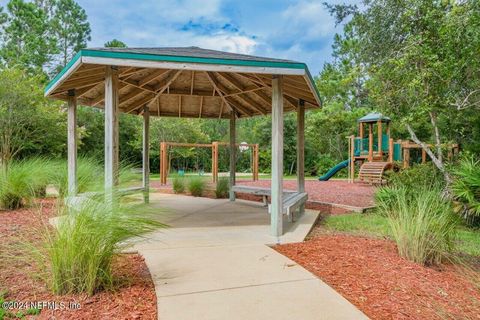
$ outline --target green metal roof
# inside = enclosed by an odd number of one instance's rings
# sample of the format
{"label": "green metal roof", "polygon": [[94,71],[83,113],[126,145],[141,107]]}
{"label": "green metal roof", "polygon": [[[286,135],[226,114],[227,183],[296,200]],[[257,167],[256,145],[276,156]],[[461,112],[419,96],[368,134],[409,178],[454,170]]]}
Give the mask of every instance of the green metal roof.
{"label": "green metal roof", "polygon": [[380,113],[374,112],[372,112],[361,118],[356,121],[361,122],[376,122],[380,120],[383,122],[390,122],[391,120],[390,118],[385,116]]}
{"label": "green metal roof", "polygon": [[[312,84],[314,84],[313,79],[305,63],[282,59],[278,59],[254,56],[192,47],[174,47],[170,48],[92,48],[80,50],[68,64],[63,69],[60,73],[56,75],[46,87],[45,93],[74,65],[76,61],[82,57],[94,57],[124,59],[188,63],[212,64],[254,67],[279,68],[300,69],[304,69]],[[320,96],[317,90],[317,95]]]}

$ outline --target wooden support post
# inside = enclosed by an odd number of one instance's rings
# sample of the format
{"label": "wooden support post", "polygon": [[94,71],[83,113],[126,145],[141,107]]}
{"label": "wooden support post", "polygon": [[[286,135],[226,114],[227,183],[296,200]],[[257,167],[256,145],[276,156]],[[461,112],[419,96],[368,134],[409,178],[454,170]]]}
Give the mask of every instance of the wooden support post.
{"label": "wooden support post", "polygon": [[392,138],[389,138],[389,147],[388,162],[393,163],[394,159],[394,143]]}
{"label": "wooden support post", "polygon": [[352,135],[349,140],[350,140],[350,151],[349,149],[350,157],[350,163],[349,167],[350,171],[350,181],[352,184],[355,180],[355,137],[356,136]]}
{"label": "wooden support post", "polygon": [[369,143],[368,160],[369,162],[373,161],[373,124],[371,123],[369,123]]}
{"label": "wooden support post", "polygon": [[271,189],[271,231],[272,235],[278,237],[283,234],[283,152],[283,77],[281,75],[272,77],[272,160],[272,166],[271,170],[272,174]]}
{"label": "wooden support post", "polygon": [[380,120],[378,120],[377,125],[377,147],[379,156],[383,156],[382,144],[383,140],[382,138],[383,133],[382,128],[382,121]]}
{"label": "wooden support post", "polygon": [[[305,178],[304,155],[305,140],[304,136],[305,126],[305,105],[304,101],[300,99],[298,102],[297,113],[297,190],[302,193],[305,192]],[[305,210],[305,204],[302,204],[299,209],[299,215],[303,214]],[[291,214],[292,219],[293,221],[293,214]]]}
{"label": "wooden support post", "polygon": [[218,181],[218,150],[219,150],[218,146],[218,142],[213,142],[212,145],[212,178],[214,183],[217,183]]}
{"label": "wooden support post", "polygon": [[144,106],[143,111],[143,148],[142,152],[143,158],[142,172],[143,180],[143,186],[144,202],[149,204],[149,176],[150,172],[149,155],[150,144],[149,143],[149,126],[150,114],[148,106]]}
{"label": "wooden support post", "polygon": [[161,142],[160,147],[160,179],[161,185],[165,185],[167,182],[167,163],[168,159],[167,152],[167,146],[166,142]]}
{"label": "wooden support post", "polygon": [[74,196],[78,193],[77,178],[77,118],[76,114],[77,106],[77,101],[74,90],[68,91],[68,125],[67,134],[68,146],[67,151],[68,155],[68,196]]}
{"label": "wooden support post", "polygon": [[255,144],[253,148],[254,152],[254,158],[253,156],[254,165],[254,174],[253,179],[254,181],[258,181],[259,179],[259,145],[257,144]]}
{"label": "wooden support post", "polygon": [[297,189],[300,193],[305,191],[305,179],[304,158],[304,147],[305,139],[304,141],[305,118],[305,105],[303,100],[299,100],[297,110]]}
{"label": "wooden support post", "polygon": [[422,151],[422,164],[425,164],[426,162],[426,155],[427,155],[425,150],[424,149],[420,150]]}
{"label": "wooden support post", "polygon": [[404,169],[409,168],[410,164],[410,149],[403,146],[403,167]]}
{"label": "wooden support post", "polygon": [[[119,151],[118,144],[119,140],[118,123],[118,110],[119,106],[118,83],[118,71],[116,67],[112,66],[107,66],[105,76],[105,106],[104,104],[105,111],[105,192],[111,194],[113,192],[113,188],[118,184],[118,167]],[[112,199],[110,197],[106,199]]]}
{"label": "wooden support post", "polygon": [[363,122],[359,122],[359,135],[360,139],[363,139],[364,137],[364,127]]}
{"label": "wooden support post", "polygon": [[230,142],[230,177],[229,181],[230,191],[229,195],[230,201],[235,201],[235,194],[232,189],[235,184],[236,162],[236,116],[235,111],[232,110],[230,116],[230,139],[229,144]]}

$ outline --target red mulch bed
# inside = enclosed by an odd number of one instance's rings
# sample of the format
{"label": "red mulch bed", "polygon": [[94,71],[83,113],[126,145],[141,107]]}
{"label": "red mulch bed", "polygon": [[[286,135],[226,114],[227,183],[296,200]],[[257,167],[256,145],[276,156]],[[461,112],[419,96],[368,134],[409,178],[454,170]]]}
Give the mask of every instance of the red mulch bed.
{"label": "red mulch bed", "polygon": [[[374,197],[375,187],[362,183],[348,183],[347,181],[339,180],[320,181],[316,180],[305,180],[305,189],[309,196],[309,201],[316,201],[326,203],[332,203],[362,208],[374,206]],[[245,185],[263,187],[270,187],[272,181],[268,180],[250,181],[242,180],[237,182],[238,184]],[[296,180],[284,180],[283,187],[288,190],[296,190]]]}
{"label": "red mulch bed", "polygon": [[[375,188],[371,185],[360,183],[351,184],[346,181],[336,180],[324,181],[306,180],[304,185],[309,196],[306,206],[307,209],[318,210],[330,214],[342,214],[351,212],[351,210],[336,206],[334,204],[350,206],[361,208],[368,208],[374,206],[374,196]],[[263,187],[270,187],[271,180],[260,180],[255,182],[246,180],[238,180],[236,184]],[[159,181],[153,181],[150,186],[163,193],[173,193],[171,184],[161,185]],[[249,194],[238,194],[237,198],[252,201],[262,201],[262,197]],[[296,180],[284,180],[284,189],[291,190],[296,190]],[[214,197],[213,191],[208,191],[206,197]],[[209,189],[214,190],[215,186],[209,183]]]}
{"label": "red mulch bed", "polygon": [[[43,282],[35,277],[38,269],[16,258],[2,257],[0,261],[0,291],[6,291],[5,300],[22,302],[31,301],[42,301],[63,303],[67,306],[72,302],[80,304],[80,308],[76,310],[71,309],[57,310],[43,309],[35,319],[157,319],[156,297],[152,280],[147,267],[142,257],[137,254],[120,255],[114,263],[114,270],[120,280],[118,288],[114,291],[101,291],[90,297],[83,295],[73,295],[57,296],[50,293]],[[0,211],[0,252],[11,251],[12,245],[20,239],[35,243],[43,238],[38,230],[44,230],[41,225],[47,225],[49,217],[55,216],[53,199],[39,201],[42,210],[34,209],[21,209],[13,211]],[[18,310],[11,310],[12,314]]]}
{"label": "red mulch bed", "polygon": [[[345,235],[322,235],[301,243],[281,245],[274,247],[277,251],[287,256],[318,276],[361,310],[369,317],[373,319],[480,319],[480,288],[461,274],[460,268],[450,265],[433,268],[419,265],[399,257],[395,245],[392,241],[381,239],[375,239]],[[476,274],[478,280],[480,274]]]}

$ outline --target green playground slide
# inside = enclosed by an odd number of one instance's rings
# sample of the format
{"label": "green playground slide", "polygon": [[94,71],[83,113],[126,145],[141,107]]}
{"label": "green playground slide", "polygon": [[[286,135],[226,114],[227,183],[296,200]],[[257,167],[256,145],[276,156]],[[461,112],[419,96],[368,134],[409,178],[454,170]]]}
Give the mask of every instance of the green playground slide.
{"label": "green playground slide", "polygon": [[327,173],[323,175],[318,178],[321,181],[326,181],[330,179],[332,177],[339,171],[344,168],[348,167],[350,159],[348,159],[339,163],[330,169]]}

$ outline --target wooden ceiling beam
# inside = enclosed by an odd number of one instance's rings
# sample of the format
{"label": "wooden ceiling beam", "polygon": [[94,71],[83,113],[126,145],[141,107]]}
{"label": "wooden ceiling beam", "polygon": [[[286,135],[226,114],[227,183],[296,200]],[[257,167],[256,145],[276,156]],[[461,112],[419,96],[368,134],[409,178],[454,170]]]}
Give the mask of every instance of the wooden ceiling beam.
{"label": "wooden ceiling beam", "polygon": [[[223,93],[218,86],[218,84],[215,78],[213,73],[209,72],[205,72],[206,75],[208,79],[212,85],[214,89],[219,95],[226,105],[232,110],[236,110],[243,113],[251,116],[251,112],[250,114],[241,108],[238,108],[238,106],[234,106],[229,102],[229,98],[225,98]],[[220,112],[219,117],[223,116]]]}
{"label": "wooden ceiling beam", "polygon": [[125,79],[127,80],[119,80],[119,81],[129,85],[131,85],[135,87],[143,90],[146,91],[150,92],[155,93],[155,92],[154,88],[148,85],[145,85],[141,86],[138,81],[133,80],[129,79]]}
{"label": "wooden ceiling beam", "polygon": [[125,112],[128,113],[130,113],[146,105],[151,102],[154,98],[154,94],[150,93],[149,94],[140,100],[133,103],[132,104],[132,105],[127,108],[125,108]]}
{"label": "wooden ceiling beam", "polygon": [[245,86],[236,79],[230,74],[226,73],[216,73],[214,74],[218,75],[227,81],[232,85],[238,90],[240,91],[236,96],[245,102],[251,107],[257,111],[264,115],[268,114],[267,113],[266,109],[260,105],[252,99],[246,95],[241,95],[246,92],[244,91],[246,90]]}
{"label": "wooden ceiling beam", "polygon": [[167,73],[170,70],[166,70],[160,69],[162,70],[155,70],[155,71],[139,80],[138,79],[138,84],[141,88],[142,87],[155,80]]}
{"label": "wooden ceiling beam", "polygon": [[138,90],[133,90],[129,93],[123,96],[120,95],[119,98],[120,101],[119,106],[121,107],[128,103],[130,100],[134,99],[139,96],[145,93],[145,91],[140,89]]}

